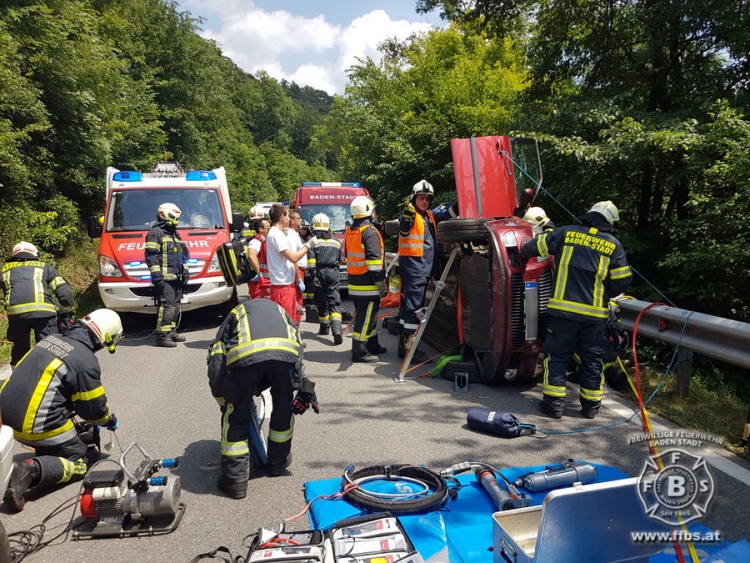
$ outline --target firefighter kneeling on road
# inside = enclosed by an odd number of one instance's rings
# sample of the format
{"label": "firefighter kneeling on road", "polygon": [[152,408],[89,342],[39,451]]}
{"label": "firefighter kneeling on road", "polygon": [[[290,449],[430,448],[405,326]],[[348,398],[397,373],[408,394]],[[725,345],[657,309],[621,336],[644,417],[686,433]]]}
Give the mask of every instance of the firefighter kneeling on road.
{"label": "firefighter kneeling on road", "polygon": [[[279,305],[268,299],[251,299],[240,304],[226,317],[209,349],[208,360],[208,378],[211,391],[221,408],[222,419],[221,460],[221,473],[218,479],[218,489],[232,498],[239,499],[246,497],[250,466],[249,431],[251,420],[250,404],[255,395],[270,387],[273,407],[268,436],[268,474],[273,477],[281,476],[292,461],[291,450],[294,422],[293,414],[302,414],[311,406],[318,413],[317,400],[314,393],[314,383],[304,378],[301,357],[301,341],[293,320]],[[294,391],[298,386],[299,390],[295,398]]]}
{"label": "firefighter kneeling on road", "polygon": [[581,223],[546,232],[523,244],[520,251],[523,258],[556,256],[556,264],[554,290],[548,304],[550,324],[544,347],[547,356],[544,361],[543,399],[538,405],[539,411],[557,420],[562,417],[566,394],[566,371],[568,363],[577,351],[581,361],[580,378],[580,400],[582,416],[589,419],[596,418],[604,392],[602,359],[606,351],[605,324],[609,316],[609,298],[622,292],[632,281],[632,274],[625,252],[620,243],[612,234],[615,222],[619,220],[619,211],[611,201],[602,201],[597,203],[585,214],[578,218]]}
{"label": "firefighter kneeling on road", "polygon": [[330,220],[327,215],[320,213],[314,216],[312,220],[313,233],[317,238],[317,245],[310,251],[313,256],[307,260],[313,276],[315,304],[318,312],[319,330],[318,335],[328,335],[329,331],[333,333],[334,344],[338,345],[343,342],[340,291],[340,275],[339,271],[341,251],[341,243],[332,236],[330,229]]}
{"label": "firefighter kneeling on road", "polygon": [[110,409],[101,378],[101,367],[94,353],[106,347],[112,354],[123,333],[121,321],[117,313],[109,309],[99,309],[73,323],[61,335],[51,335],[41,340],[19,363],[0,391],[0,409],[4,423],[13,428],[16,440],[35,449],[35,456],[14,463],[12,475],[5,497],[6,505],[17,512],[23,508],[25,491],[82,478],[87,471],[86,456],[88,447],[79,437],[72,418],[72,413],[95,425],[101,425],[111,430],[118,429],[118,420]]}
{"label": "firefighter kneeling on road", "polygon": [[186,342],[186,337],[176,334],[176,323],[180,316],[180,304],[185,286],[189,277],[187,262],[189,256],[187,248],[176,229],[182,212],[174,203],[164,203],[159,206],[157,213],[157,221],[147,234],[145,245],[145,261],[149,269],[153,286],[153,296],[159,303],[156,331],[156,345],[160,347],[176,347],[176,342]]}
{"label": "firefighter kneeling on road", "polygon": [[355,308],[355,315],[352,342],[352,362],[361,362],[372,363],[380,361],[377,355],[388,352],[379,342],[377,332],[377,317],[381,298],[388,293],[383,264],[384,256],[382,236],[370,218],[376,205],[368,196],[357,196],[349,206],[354,221],[346,230],[345,241],[347,261],[348,291]]}
{"label": "firefighter kneeling on road", "polygon": [[[74,304],[74,297],[72,287],[57,271],[52,265],[41,261],[36,246],[28,242],[22,241],[14,246],[11,256],[2,267],[2,288],[5,294],[6,309],[8,317],[7,339],[13,343],[10,362],[11,370],[15,367],[21,359],[30,349],[30,331],[34,333],[36,343],[48,335],[58,332],[58,322],[66,323],[70,321]],[[63,308],[58,312],[52,297],[53,292]]]}
{"label": "firefighter kneeling on road", "polygon": [[[401,292],[399,318],[400,332],[398,347],[398,357],[403,359],[407,355],[406,344],[408,339],[419,327],[418,311],[424,307],[425,296],[429,278],[439,278],[438,263],[436,259],[437,249],[437,223],[458,215],[457,204],[443,207],[434,213],[429,209],[434,196],[434,187],[424,179],[413,185],[411,198],[404,208],[399,223],[399,272],[401,279]],[[410,363],[415,364],[428,363],[427,355],[423,350],[415,350]]]}

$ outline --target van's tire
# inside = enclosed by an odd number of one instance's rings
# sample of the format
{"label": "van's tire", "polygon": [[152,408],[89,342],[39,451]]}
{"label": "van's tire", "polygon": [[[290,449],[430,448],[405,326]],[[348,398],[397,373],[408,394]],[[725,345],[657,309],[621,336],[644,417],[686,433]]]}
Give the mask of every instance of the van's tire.
{"label": "van's tire", "polygon": [[455,381],[455,373],[468,373],[468,383],[480,383],[482,382],[478,366],[475,361],[460,361],[452,360],[447,362],[440,373],[441,377],[450,381]]}
{"label": "van's tire", "polygon": [[399,220],[389,220],[384,223],[384,232],[386,236],[397,236],[399,233],[398,225],[399,227]]}
{"label": "van's tire", "polygon": [[438,239],[442,242],[484,242],[488,240],[489,232],[485,225],[491,219],[487,218],[472,219],[474,218],[454,218],[438,223]]}

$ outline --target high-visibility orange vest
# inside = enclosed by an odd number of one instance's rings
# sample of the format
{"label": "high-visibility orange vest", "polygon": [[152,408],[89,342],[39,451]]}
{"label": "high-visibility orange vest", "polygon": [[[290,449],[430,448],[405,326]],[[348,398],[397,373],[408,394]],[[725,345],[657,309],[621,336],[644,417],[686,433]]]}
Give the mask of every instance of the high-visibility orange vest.
{"label": "high-visibility orange vest", "polygon": [[[345,237],[348,280],[348,292],[351,297],[374,299],[379,299],[379,291],[372,278],[370,271],[383,271],[383,247],[382,238],[379,231],[369,222],[360,227],[348,227]],[[366,260],[366,252],[362,240],[362,234],[367,228],[372,228],[379,238],[379,257],[374,260]]]}
{"label": "high-visibility orange vest", "polygon": [[[424,249],[425,227],[426,227],[424,219],[420,212],[416,212],[412,228],[408,236],[399,235],[399,256],[410,257],[415,257],[419,258],[423,256]],[[427,209],[426,215],[433,227],[434,232],[437,233],[436,223],[433,215],[431,211]]]}

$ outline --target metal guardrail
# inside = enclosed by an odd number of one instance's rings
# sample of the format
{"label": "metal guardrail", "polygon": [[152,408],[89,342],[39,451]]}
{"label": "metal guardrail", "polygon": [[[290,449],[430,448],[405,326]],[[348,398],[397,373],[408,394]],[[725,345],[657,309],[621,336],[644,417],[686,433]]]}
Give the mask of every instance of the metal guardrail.
{"label": "metal guardrail", "polygon": [[[678,367],[678,389],[685,391],[689,388],[690,367],[689,351],[750,370],[750,324],[677,308],[665,305],[658,305],[650,308],[644,313],[638,325],[638,335],[674,345],[679,345],[682,352],[680,359],[688,361],[681,371]],[[620,317],[621,322],[631,333],[639,313],[653,303],[632,299],[621,298],[617,303],[621,310]]]}

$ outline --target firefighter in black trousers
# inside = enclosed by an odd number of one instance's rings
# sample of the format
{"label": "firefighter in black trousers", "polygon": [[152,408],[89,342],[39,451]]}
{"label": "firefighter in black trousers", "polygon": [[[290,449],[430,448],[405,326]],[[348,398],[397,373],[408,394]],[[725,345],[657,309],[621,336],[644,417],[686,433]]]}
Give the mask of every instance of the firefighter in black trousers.
{"label": "firefighter in black trousers", "polygon": [[[33,331],[36,343],[49,334],[58,333],[57,322],[58,315],[62,323],[72,322],[72,310],[74,306],[74,297],[72,287],[57,271],[52,265],[40,261],[38,250],[33,244],[23,241],[14,246],[11,256],[2,267],[2,288],[4,292],[8,322],[7,339],[14,344],[11,351],[10,365],[12,370],[30,349],[30,332]],[[53,292],[63,308],[58,312],[52,297]]]}
{"label": "firefighter in black trousers", "polygon": [[[233,498],[240,499],[246,497],[250,466],[249,431],[251,420],[250,404],[254,395],[270,387],[273,406],[268,437],[268,474],[275,477],[282,475],[292,461],[291,450],[294,423],[293,414],[301,414],[310,406],[318,410],[316,398],[309,385],[315,385],[304,379],[301,358],[301,341],[294,322],[280,306],[268,299],[251,299],[240,304],[226,317],[209,349],[208,360],[208,375],[211,392],[221,407],[222,423],[221,456],[221,473],[218,479],[218,489]],[[302,389],[294,398],[295,380]]]}
{"label": "firefighter in black trousers", "polygon": [[0,390],[0,407],[4,424],[13,428],[16,440],[35,449],[35,456],[15,462],[9,485],[5,495],[6,506],[15,511],[21,510],[25,502],[23,495],[27,490],[66,482],[83,477],[87,470],[86,460],[87,446],[79,437],[71,417],[72,413],[89,422],[113,430],[118,427],[117,417],[111,412],[101,379],[101,367],[94,353],[106,347],[112,354],[122,334],[122,323],[117,313],[109,309],[99,309],[73,323],[60,335],[50,335],[40,341],[20,362]]}
{"label": "firefighter in black trousers", "polygon": [[[407,355],[406,345],[408,338],[420,327],[417,312],[424,307],[426,290],[430,277],[440,278],[437,256],[437,223],[458,215],[457,203],[442,206],[433,212],[429,209],[434,196],[434,187],[424,179],[413,185],[411,198],[404,208],[399,223],[399,272],[401,279],[401,293],[399,317],[400,329],[398,348],[398,357],[403,358]],[[410,363],[415,364],[428,363],[427,355],[423,350],[415,350]]]}
{"label": "firefighter in black trousers", "polygon": [[370,218],[376,205],[368,196],[357,196],[349,206],[354,222],[347,228],[345,239],[348,280],[348,292],[354,304],[355,314],[352,342],[352,361],[372,363],[380,361],[376,354],[383,354],[388,351],[380,345],[377,333],[377,316],[381,299],[387,292],[383,263],[384,255],[382,236]]}
{"label": "firefighter in black trousers", "polygon": [[332,332],[334,344],[338,345],[343,343],[340,289],[340,275],[339,271],[341,251],[341,243],[331,235],[329,218],[323,212],[314,216],[312,220],[313,233],[317,238],[317,244],[311,251],[312,257],[308,259],[308,266],[313,272],[315,292],[315,303],[318,313],[318,320],[320,324],[318,335],[327,335]]}
{"label": "firefighter in black trousers", "polygon": [[147,234],[145,246],[145,260],[150,272],[153,286],[153,295],[159,302],[159,307],[156,330],[156,345],[160,347],[176,347],[176,342],[186,342],[186,337],[176,334],[176,323],[180,315],[180,304],[184,288],[189,276],[187,264],[188,251],[176,229],[182,211],[173,203],[163,203],[158,208],[157,221]]}
{"label": "firefighter in black trousers", "polygon": [[606,351],[605,324],[609,315],[609,299],[623,290],[632,282],[632,274],[625,252],[620,243],[612,234],[615,222],[619,220],[619,212],[611,201],[597,202],[586,214],[579,217],[580,224],[560,228],[539,235],[521,245],[522,258],[556,256],[556,266],[554,290],[548,304],[550,319],[549,333],[545,342],[546,357],[544,361],[543,399],[538,406],[539,410],[550,417],[558,419],[562,417],[566,394],[566,371],[568,363],[576,352],[580,358],[580,400],[582,416],[592,419],[597,415],[604,392],[602,359]]}
{"label": "firefighter in black trousers", "polygon": [[[314,265],[309,262],[314,259],[313,249],[309,249],[307,257],[307,262],[306,266],[303,270],[304,278],[304,290],[302,294],[303,299],[302,304],[303,307],[312,306],[316,304],[314,278]],[[303,244],[309,241],[313,236],[312,230],[309,222],[303,219],[300,225],[299,235]],[[306,319],[309,321],[312,319]]]}

